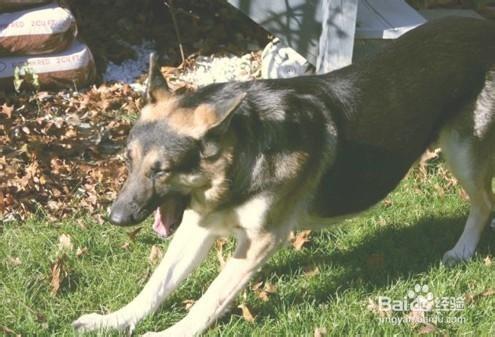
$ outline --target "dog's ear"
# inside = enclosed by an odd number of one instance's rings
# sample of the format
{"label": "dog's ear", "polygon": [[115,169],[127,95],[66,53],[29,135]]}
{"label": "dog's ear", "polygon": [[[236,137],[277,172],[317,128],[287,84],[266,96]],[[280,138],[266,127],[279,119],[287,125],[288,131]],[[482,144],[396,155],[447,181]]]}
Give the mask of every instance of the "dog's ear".
{"label": "dog's ear", "polygon": [[154,53],[150,53],[149,66],[149,70],[147,82],[146,93],[146,98],[149,103],[154,103],[158,100],[168,98],[171,94],[167,84],[161,73],[157,55]]}
{"label": "dog's ear", "polygon": [[221,135],[225,133],[228,129],[233,116],[235,111],[240,105],[243,101],[246,96],[246,92],[243,92],[227,99],[225,99],[215,103],[216,121],[209,126],[206,135]]}
{"label": "dog's ear", "polygon": [[216,157],[219,153],[221,149],[220,146],[220,141],[223,135],[226,133],[230,126],[235,111],[240,105],[246,96],[246,93],[242,93],[227,99],[215,103],[215,113],[217,117],[215,122],[210,125],[202,137],[201,140],[202,149],[201,150],[203,158],[210,159]]}

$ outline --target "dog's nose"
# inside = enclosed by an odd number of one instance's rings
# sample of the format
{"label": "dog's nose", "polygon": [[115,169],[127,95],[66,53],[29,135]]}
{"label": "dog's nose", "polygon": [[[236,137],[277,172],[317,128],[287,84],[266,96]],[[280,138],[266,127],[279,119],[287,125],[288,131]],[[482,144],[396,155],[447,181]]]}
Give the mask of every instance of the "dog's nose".
{"label": "dog's nose", "polygon": [[127,215],[125,211],[112,209],[110,215],[109,219],[112,224],[120,226],[124,226],[130,222],[129,220],[129,216]]}

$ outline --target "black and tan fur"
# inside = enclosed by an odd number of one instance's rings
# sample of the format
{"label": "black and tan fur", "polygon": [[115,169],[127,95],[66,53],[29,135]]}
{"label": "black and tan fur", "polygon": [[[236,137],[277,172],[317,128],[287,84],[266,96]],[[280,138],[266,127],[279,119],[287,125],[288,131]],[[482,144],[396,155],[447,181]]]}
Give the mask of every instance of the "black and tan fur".
{"label": "black and tan fur", "polygon": [[192,336],[200,333],[216,320],[259,267],[284,241],[293,228],[314,228],[363,211],[377,203],[393,190],[429,144],[438,139],[443,147],[447,162],[471,198],[472,206],[465,231],[457,244],[443,259],[449,263],[470,258],[494,206],[491,180],[494,172],[495,110],[495,25],[479,19],[450,18],[427,24],[406,34],[371,59],[325,75],[248,82],[213,84],[186,95],[174,95],[169,92],[163,79],[155,70],[150,73],[149,102],[129,136],[128,155],[131,164],[129,178],[112,209],[111,219],[115,224],[126,225],[141,222],[158,206],[178,213],[176,222],[179,226],[164,260],[140,295],[126,307],[109,315],[84,315],[74,325],[82,330],[131,327],[146,314],[156,309],[161,302],[201,260],[217,236],[232,235],[237,238],[237,249],[222,272],[185,318],[157,336]]}

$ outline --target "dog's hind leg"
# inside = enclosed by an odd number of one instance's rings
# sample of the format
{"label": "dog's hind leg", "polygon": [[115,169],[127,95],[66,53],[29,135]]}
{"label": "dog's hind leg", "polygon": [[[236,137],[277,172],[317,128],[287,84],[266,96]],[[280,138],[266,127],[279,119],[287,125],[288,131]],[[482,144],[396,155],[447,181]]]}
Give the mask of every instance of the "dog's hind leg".
{"label": "dog's hind leg", "polygon": [[179,285],[181,281],[193,271],[206,256],[216,237],[208,230],[199,225],[199,215],[189,210],[184,213],[184,219],[174,235],[166,253],[163,259],[152,275],[143,289],[135,299],[119,310],[106,315],[94,313],[82,316],[72,324],[77,330],[86,331],[101,329],[124,329],[128,328],[132,331],[136,323],[148,314],[156,310],[165,298]]}
{"label": "dog's hind leg", "polygon": [[470,199],[471,206],[468,218],[463,233],[453,248],[445,253],[443,260],[445,264],[450,265],[470,259],[474,253],[484,228],[490,221],[491,213],[495,205],[495,200],[492,188],[493,169],[494,157],[492,145],[495,139],[495,71],[487,76],[487,83],[475,102],[468,109],[464,109],[460,114],[443,129],[440,136],[440,143],[448,166],[468,195]]}

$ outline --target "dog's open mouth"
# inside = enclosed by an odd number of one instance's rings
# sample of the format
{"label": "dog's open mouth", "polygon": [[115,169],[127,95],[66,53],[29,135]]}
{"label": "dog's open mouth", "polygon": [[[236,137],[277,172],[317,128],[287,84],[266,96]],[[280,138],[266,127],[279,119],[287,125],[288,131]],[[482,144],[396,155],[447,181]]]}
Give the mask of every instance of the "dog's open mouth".
{"label": "dog's open mouth", "polygon": [[188,203],[188,198],[183,196],[174,195],[166,198],[156,210],[155,215],[153,227],[154,230],[160,237],[165,238],[171,235],[180,224],[182,220],[183,215]]}

